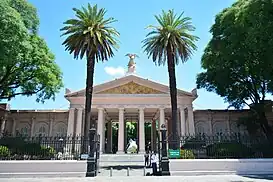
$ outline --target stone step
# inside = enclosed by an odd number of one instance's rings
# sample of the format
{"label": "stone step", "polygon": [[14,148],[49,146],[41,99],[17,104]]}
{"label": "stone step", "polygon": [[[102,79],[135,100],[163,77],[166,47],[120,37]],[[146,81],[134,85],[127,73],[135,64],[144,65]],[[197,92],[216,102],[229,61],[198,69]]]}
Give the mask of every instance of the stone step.
{"label": "stone step", "polygon": [[101,154],[100,157],[100,162],[144,162],[144,155],[140,154]]}
{"label": "stone step", "polygon": [[144,166],[144,156],[141,154],[101,154],[99,161],[99,165],[104,167],[107,166]]}

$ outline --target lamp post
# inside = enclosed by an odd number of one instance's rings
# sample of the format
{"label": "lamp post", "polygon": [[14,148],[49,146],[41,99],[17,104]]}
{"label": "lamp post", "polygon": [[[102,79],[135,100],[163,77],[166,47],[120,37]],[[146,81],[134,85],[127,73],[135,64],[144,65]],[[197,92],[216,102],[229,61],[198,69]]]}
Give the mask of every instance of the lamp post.
{"label": "lamp post", "polygon": [[95,139],[96,130],[93,126],[89,131],[89,145],[90,149],[89,154],[87,160],[87,168],[86,177],[95,177],[97,173],[96,170],[96,159],[95,155],[96,145],[95,147],[96,143],[96,137]]}
{"label": "lamp post", "polygon": [[161,130],[162,142],[162,149],[161,166],[161,170],[162,168],[161,175],[164,176],[170,176],[169,165],[169,159],[167,155],[167,149],[166,132],[166,128],[165,124],[162,124],[161,127],[160,132]]}

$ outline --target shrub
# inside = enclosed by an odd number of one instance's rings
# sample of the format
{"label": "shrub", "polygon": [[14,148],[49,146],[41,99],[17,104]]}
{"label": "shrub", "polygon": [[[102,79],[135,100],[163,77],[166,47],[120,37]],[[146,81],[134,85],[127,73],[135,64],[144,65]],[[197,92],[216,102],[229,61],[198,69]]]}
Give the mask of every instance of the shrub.
{"label": "shrub", "polygon": [[10,150],[5,146],[0,146],[0,157],[6,157],[10,156]]}
{"label": "shrub", "polygon": [[49,158],[53,157],[56,152],[54,148],[50,147],[46,147],[42,146],[40,150],[41,150],[41,156],[46,157],[51,157]]}
{"label": "shrub", "polygon": [[26,143],[24,146],[24,151],[23,149],[22,154],[27,155],[33,156],[37,155],[41,155],[41,148],[40,144],[36,143]]}
{"label": "shrub", "polygon": [[26,143],[23,138],[19,137],[4,137],[0,139],[0,146],[5,146],[10,149],[11,152],[14,153],[20,153],[24,148],[25,143]]}
{"label": "shrub", "polygon": [[216,158],[248,158],[252,156],[253,156],[254,153],[252,152],[251,148],[248,147],[243,144],[239,143],[215,143],[217,144],[212,144],[206,147],[207,156],[209,157]]}
{"label": "shrub", "polygon": [[182,149],[181,151],[180,149],[180,158],[183,159],[194,159],[195,157],[194,153],[192,153],[194,152],[190,150],[186,150]]}
{"label": "shrub", "polygon": [[182,147],[182,149],[200,149],[205,147],[206,146],[206,142],[201,138],[203,137],[195,137],[197,138],[193,138],[187,139],[185,143]]}

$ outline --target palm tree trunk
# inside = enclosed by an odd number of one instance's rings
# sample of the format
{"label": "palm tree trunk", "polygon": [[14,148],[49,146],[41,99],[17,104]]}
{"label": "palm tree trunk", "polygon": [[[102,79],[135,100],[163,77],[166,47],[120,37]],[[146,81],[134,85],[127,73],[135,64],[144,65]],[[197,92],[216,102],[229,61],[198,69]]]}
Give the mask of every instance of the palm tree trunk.
{"label": "palm tree trunk", "polygon": [[167,48],[167,55],[168,61],[167,59],[168,64],[169,82],[170,91],[171,101],[172,118],[171,127],[172,128],[171,131],[172,131],[171,136],[171,142],[168,143],[172,144],[170,146],[171,149],[177,149],[178,138],[177,135],[177,127],[176,129],[177,123],[177,93],[176,80],[175,69],[174,56],[169,46]]}
{"label": "palm tree trunk", "polygon": [[[95,65],[95,61],[94,56],[91,56],[87,57],[87,70],[86,87],[86,91],[85,110],[85,115],[84,130],[84,134],[85,142],[83,142],[83,152],[86,153],[88,152],[88,145],[86,141],[88,141],[88,132],[90,128],[87,129],[88,125],[88,122],[91,122],[91,110],[92,100],[93,86],[93,82]],[[90,126],[91,127],[95,127],[95,123],[91,123]]]}

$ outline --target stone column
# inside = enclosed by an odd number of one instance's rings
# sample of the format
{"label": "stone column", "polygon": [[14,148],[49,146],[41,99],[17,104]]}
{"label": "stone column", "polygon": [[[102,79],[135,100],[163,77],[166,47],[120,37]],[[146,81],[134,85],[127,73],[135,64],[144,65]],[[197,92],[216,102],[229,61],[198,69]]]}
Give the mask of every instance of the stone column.
{"label": "stone column", "polygon": [[105,144],[104,141],[105,141],[104,138],[105,140],[104,135],[105,131],[104,128],[105,130],[104,126],[105,122],[104,124],[104,108],[98,108],[98,121],[97,125],[98,133],[100,136],[100,153],[103,153],[104,151],[104,147],[105,149],[104,144]]}
{"label": "stone column", "polygon": [[180,113],[181,127],[181,135],[184,136],[186,135],[186,127],[185,112],[184,107],[180,107]]}
{"label": "stone column", "polygon": [[189,128],[189,134],[191,135],[195,135],[195,130],[194,121],[193,110],[192,106],[188,106],[187,108],[188,110],[188,114]]}
{"label": "stone column", "polygon": [[144,153],[145,151],[145,127],[144,112],[144,108],[140,108],[139,111],[139,153]]}
{"label": "stone column", "polygon": [[112,153],[112,122],[110,119],[107,124],[107,152]]}
{"label": "stone column", "polygon": [[17,119],[13,118],[12,127],[12,136],[16,136],[16,120]]}
{"label": "stone column", "polygon": [[70,108],[69,111],[68,121],[67,136],[72,136],[74,133],[74,127],[75,113],[75,108]]}
{"label": "stone column", "polygon": [[119,108],[119,122],[118,137],[118,149],[117,153],[124,153],[124,108]]}
{"label": "stone column", "polygon": [[164,108],[160,108],[160,118],[159,131],[161,129],[161,125],[164,124],[165,124],[165,110],[164,112],[165,109]]}
{"label": "stone column", "polygon": [[82,120],[83,108],[77,108],[77,116],[76,131],[76,136],[82,136]]}
{"label": "stone column", "polygon": [[[165,119],[165,109],[164,108],[160,108],[160,114],[159,123],[159,127],[158,128],[159,132],[160,134],[161,127],[162,124],[166,124]],[[162,141],[161,133],[159,136],[160,141]],[[166,128],[168,128],[167,125]],[[166,131],[169,132],[169,131],[170,130]]]}

